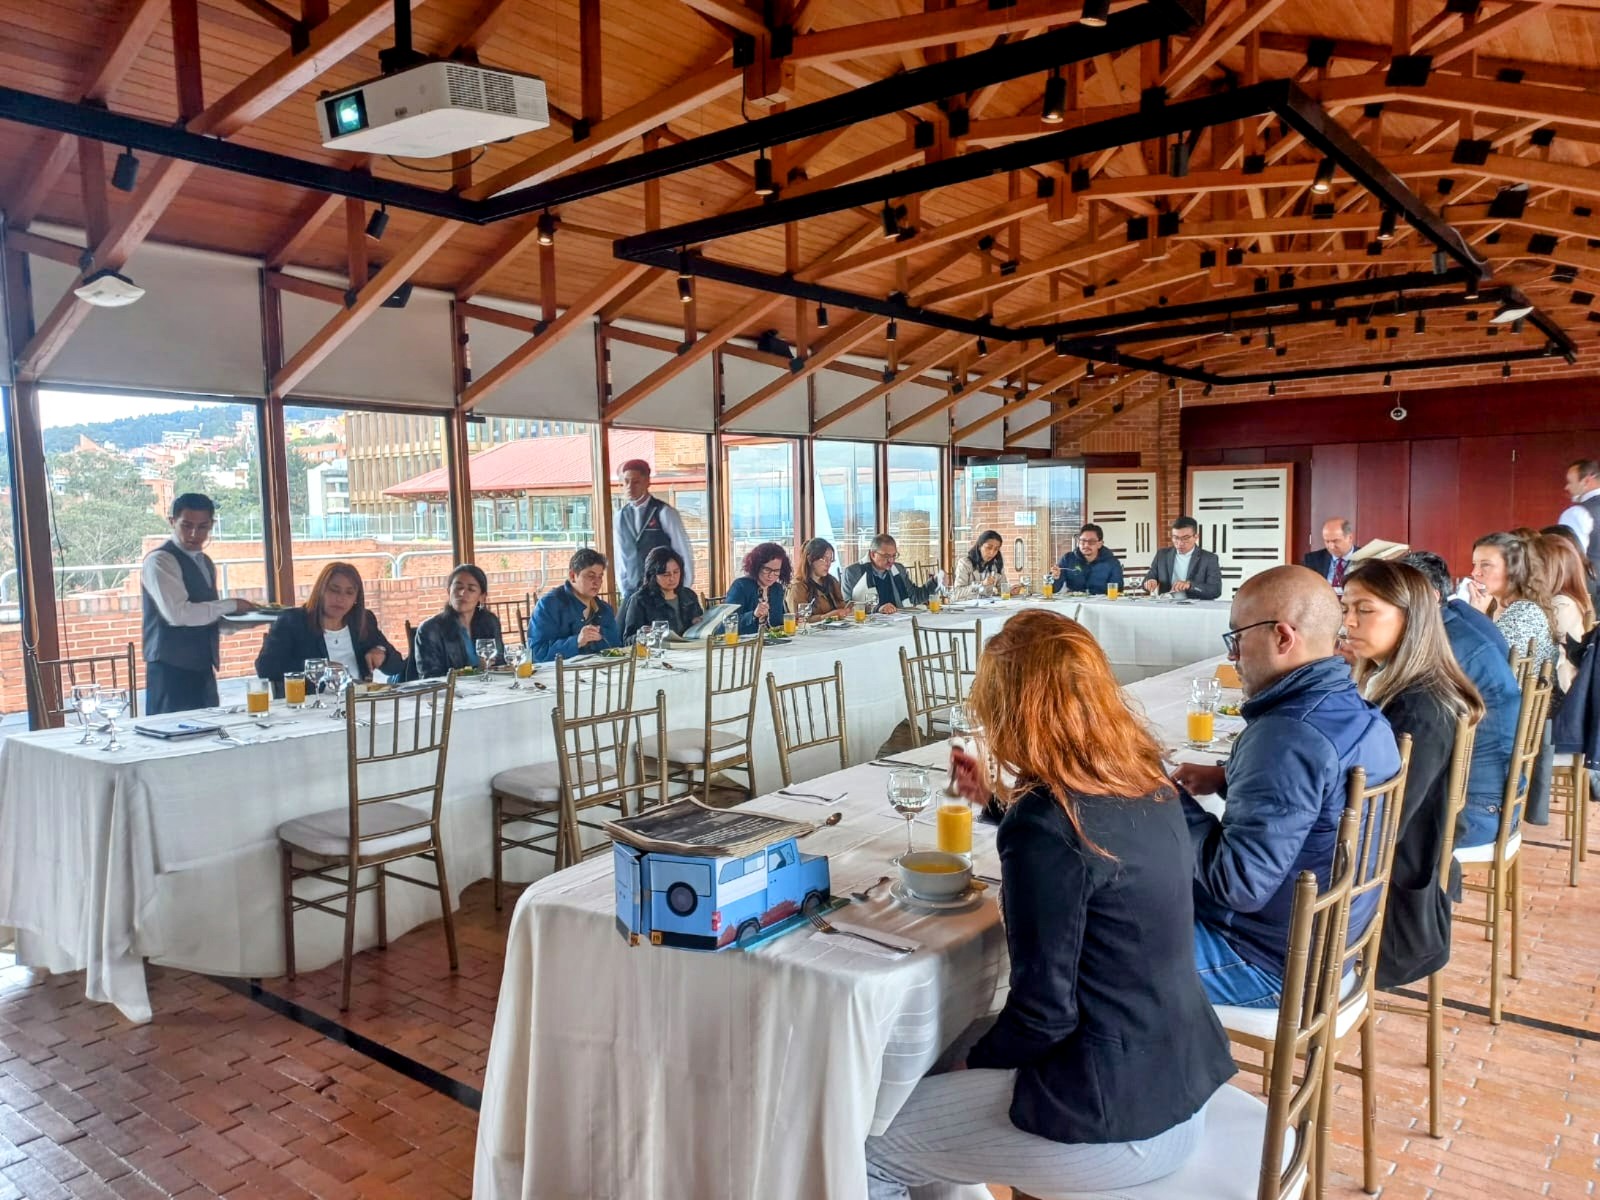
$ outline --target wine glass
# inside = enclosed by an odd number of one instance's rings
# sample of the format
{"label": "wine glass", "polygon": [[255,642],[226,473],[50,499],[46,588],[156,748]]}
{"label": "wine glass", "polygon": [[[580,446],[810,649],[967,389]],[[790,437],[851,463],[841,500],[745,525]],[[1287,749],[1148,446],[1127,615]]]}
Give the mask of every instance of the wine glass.
{"label": "wine glass", "polygon": [[1021,587],[1023,596],[1031,596],[1032,592],[1031,581],[1031,577],[1026,574],[1022,574],[1019,580]]}
{"label": "wine glass", "polygon": [[650,626],[651,642],[651,659],[658,663],[663,662],[666,649],[671,633],[671,624],[665,620],[654,620]]}
{"label": "wine glass", "polygon": [[498,656],[498,645],[495,638],[479,638],[474,641],[474,648],[478,658],[480,668],[486,672],[494,666]]}
{"label": "wine glass", "polygon": [[796,612],[799,624],[797,629],[802,637],[810,633],[810,620],[815,611],[816,604],[814,600],[809,600],[797,606]]}
{"label": "wine glass", "polygon": [[913,852],[912,823],[918,814],[924,810],[932,800],[933,790],[928,771],[919,767],[894,769],[890,774],[887,783],[887,793],[890,804],[906,821],[907,853]]}
{"label": "wine glass", "polygon": [[510,690],[518,690],[522,689],[520,669],[526,658],[527,651],[526,646],[520,643],[514,643],[506,645],[506,659],[511,668],[513,680]]}
{"label": "wine glass", "polygon": [[344,706],[346,689],[350,673],[344,664],[334,660],[327,660],[324,665],[322,676],[325,686],[334,696],[332,719],[342,720],[345,716]]}
{"label": "wine glass", "polygon": [[945,797],[955,798],[961,795],[956,783],[954,771],[954,751],[961,750],[970,758],[979,759],[984,731],[983,726],[965,705],[957,704],[950,709],[948,718],[950,733],[951,764],[944,790]]}
{"label": "wine glass", "polygon": [[99,690],[98,703],[98,711],[107,718],[106,727],[109,737],[107,744],[101,749],[105,752],[121,750],[116,723],[116,718],[126,711],[129,703],[129,694],[126,688],[103,688]]}
{"label": "wine glass", "polygon": [[72,685],[71,694],[74,708],[83,731],[82,735],[74,745],[94,745],[96,733],[93,720],[99,709],[100,684],[91,684]]}
{"label": "wine glass", "polygon": [[312,690],[314,698],[308,708],[319,709],[325,707],[322,696],[329,660],[320,658],[304,659],[304,673],[308,687]]}

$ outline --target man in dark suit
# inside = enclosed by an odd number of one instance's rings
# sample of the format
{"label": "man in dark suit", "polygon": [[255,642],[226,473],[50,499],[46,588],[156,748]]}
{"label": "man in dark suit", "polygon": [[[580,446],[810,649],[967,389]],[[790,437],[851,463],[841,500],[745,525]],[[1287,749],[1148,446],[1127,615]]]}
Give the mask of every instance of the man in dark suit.
{"label": "man in dark suit", "polygon": [[1353,565],[1351,557],[1360,544],[1355,540],[1353,523],[1349,518],[1335,517],[1327,519],[1322,528],[1322,538],[1324,549],[1311,552],[1303,560],[1303,566],[1322,575],[1335,589],[1342,589],[1345,577]]}
{"label": "man in dark suit", "polygon": [[1211,600],[1220,597],[1222,586],[1219,560],[1217,555],[1198,546],[1199,532],[1197,522],[1190,516],[1179,516],[1170,527],[1171,545],[1157,552],[1143,582],[1144,589],[1151,594],[1171,592],[1195,600]]}

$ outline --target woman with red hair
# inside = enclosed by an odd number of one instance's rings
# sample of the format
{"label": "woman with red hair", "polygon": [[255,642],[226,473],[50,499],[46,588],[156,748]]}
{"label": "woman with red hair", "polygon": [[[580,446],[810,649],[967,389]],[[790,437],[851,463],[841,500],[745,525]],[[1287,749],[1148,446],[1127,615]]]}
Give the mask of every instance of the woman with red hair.
{"label": "woman with red hair", "polygon": [[1103,650],[1081,624],[1037,608],[1015,615],[983,648],[968,705],[984,726],[997,780],[964,754],[956,757],[957,782],[972,803],[996,800],[1004,811],[997,838],[1003,884],[1001,895],[1010,960],[1010,991],[1000,1015],[954,1072],[924,1077],[885,1133],[867,1140],[869,1195],[875,1200],[899,1200],[921,1185],[1002,1183],[1042,1197],[1136,1186],[1176,1172],[1201,1140],[1206,1102],[1235,1071],[1227,1040],[1201,987],[1194,958],[1191,837],[1154,738],[1124,701]]}

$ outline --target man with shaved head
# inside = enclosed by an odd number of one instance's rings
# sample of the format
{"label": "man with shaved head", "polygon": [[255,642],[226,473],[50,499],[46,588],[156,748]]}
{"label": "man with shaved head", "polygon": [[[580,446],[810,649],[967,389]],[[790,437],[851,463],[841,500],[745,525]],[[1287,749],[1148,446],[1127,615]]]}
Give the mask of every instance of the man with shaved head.
{"label": "man with shaved head", "polygon": [[[1362,767],[1371,783],[1391,779],[1400,767],[1395,737],[1380,711],[1362,698],[1334,647],[1342,619],[1340,605],[1327,581],[1305,567],[1283,566],[1255,575],[1234,594],[1225,644],[1237,667],[1245,697],[1241,712],[1247,722],[1225,767],[1184,764],[1175,772],[1195,851],[1196,958],[1202,982],[1213,1003],[1274,1008],[1280,1000],[1294,882],[1302,871],[1312,870],[1323,887],[1329,881],[1350,769]],[[1373,893],[1351,912],[1352,937],[1370,920],[1378,895]],[[1198,805],[1191,794],[1222,794],[1227,807],[1220,821]]]}
{"label": "man with shaved head", "polygon": [[1333,517],[1324,522],[1321,532],[1321,538],[1324,549],[1311,552],[1303,561],[1307,568],[1318,573],[1336,589],[1342,589],[1344,578],[1353,565],[1351,557],[1359,545],[1355,538],[1354,524],[1348,517]]}

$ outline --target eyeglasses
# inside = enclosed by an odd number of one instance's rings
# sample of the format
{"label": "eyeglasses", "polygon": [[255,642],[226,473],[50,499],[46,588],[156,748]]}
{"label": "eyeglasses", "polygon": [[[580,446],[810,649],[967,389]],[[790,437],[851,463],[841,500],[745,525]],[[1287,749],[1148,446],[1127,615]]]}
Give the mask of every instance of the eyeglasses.
{"label": "eyeglasses", "polygon": [[1091,548],[1100,546],[1102,543],[1100,539],[1080,537],[1076,542],[1080,547]]}
{"label": "eyeglasses", "polygon": [[897,560],[898,556],[898,551],[876,550],[872,552],[874,556],[889,562],[893,562]]}
{"label": "eyeglasses", "polygon": [[763,576],[770,575],[775,577],[781,574],[782,570],[781,564],[762,566],[758,573]]}
{"label": "eyeglasses", "polygon": [[1221,634],[1229,658],[1238,657],[1241,634],[1255,628],[1277,625],[1279,621],[1275,619],[1261,621],[1236,629],[1231,629]]}

